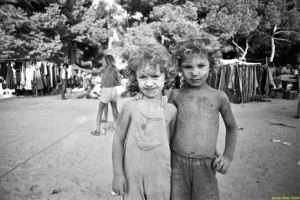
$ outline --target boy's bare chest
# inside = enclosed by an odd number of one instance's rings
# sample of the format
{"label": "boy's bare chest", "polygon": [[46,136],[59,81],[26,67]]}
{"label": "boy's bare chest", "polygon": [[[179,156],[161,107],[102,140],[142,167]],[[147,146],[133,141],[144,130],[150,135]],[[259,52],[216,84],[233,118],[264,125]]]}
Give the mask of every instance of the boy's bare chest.
{"label": "boy's bare chest", "polygon": [[219,112],[219,108],[218,104],[212,97],[208,96],[198,96],[194,97],[190,96],[183,96],[179,98],[178,98],[176,102],[177,104],[177,108],[180,115],[184,115],[188,116],[193,115],[197,115],[199,116],[204,115],[215,114],[215,112]]}

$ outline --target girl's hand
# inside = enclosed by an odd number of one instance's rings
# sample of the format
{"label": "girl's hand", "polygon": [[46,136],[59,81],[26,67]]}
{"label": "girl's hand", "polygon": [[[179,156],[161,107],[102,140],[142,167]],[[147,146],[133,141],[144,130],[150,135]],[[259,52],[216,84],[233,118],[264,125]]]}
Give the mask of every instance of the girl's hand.
{"label": "girl's hand", "polygon": [[112,190],[115,194],[119,195],[124,196],[125,193],[127,189],[127,182],[125,177],[122,173],[122,175],[114,176],[112,186]]}

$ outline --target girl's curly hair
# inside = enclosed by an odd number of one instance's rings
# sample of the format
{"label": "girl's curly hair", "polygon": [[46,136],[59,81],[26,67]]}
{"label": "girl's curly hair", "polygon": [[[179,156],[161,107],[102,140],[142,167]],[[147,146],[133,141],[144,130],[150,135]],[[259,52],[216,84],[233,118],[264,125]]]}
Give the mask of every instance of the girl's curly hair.
{"label": "girl's curly hair", "polygon": [[181,64],[182,59],[190,54],[195,53],[207,53],[210,64],[210,68],[214,68],[218,63],[221,56],[221,52],[220,49],[221,45],[220,44],[214,36],[207,34],[203,34],[200,36],[193,36],[178,40],[175,44],[170,46],[169,49],[172,54],[172,56],[177,67],[179,68]]}
{"label": "girl's curly hair", "polygon": [[149,64],[153,66],[160,66],[160,71],[165,74],[165,85],[167,85],[171,83],[175,78],[177,74],[177,69],[169,52],[166,48],[166,47],[160,44],[147,44],[149,45],[144,45],[140,47],[130,55],[130,57],[128,61],[128,65],[125,70],[126,70],[126,74],[129,79],[130,83],[129,87],[128,85],[128,90],[133,91],[139,91],[136,75],[137,70]]}

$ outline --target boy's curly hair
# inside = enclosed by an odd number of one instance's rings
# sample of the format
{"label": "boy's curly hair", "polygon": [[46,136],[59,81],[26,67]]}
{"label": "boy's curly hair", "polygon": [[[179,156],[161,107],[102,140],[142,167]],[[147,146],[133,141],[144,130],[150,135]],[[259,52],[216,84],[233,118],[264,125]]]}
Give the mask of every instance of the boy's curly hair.
{"label": "boy's curly hair", "polygon": [[202,53],[207,53],[210,64],[211,69],[215,67],[218,63],[221,56],[221,52],[220,49],[221,45],[217,40],[217,38],[211,35],[206,33],[198,36],[192,36],[176,41],[175,45],[171,45],[169,48],[175,63],[178,68],[180,67],[182,59],[190,54],[199,52]]}
{"label": "boy's curly hair", "polygon": [[130,83],[129,87],[128,85],[128,90],[133,91],[139,91],[138,83],[137,81],[136,74],[137,70],[149,64],[153,66],[160,66],[160,71],[165,74],[165,86],[171,83],[175,78],[177,74],[177,69],[169,52],[166,48],[166,47],[160,44],[148,44],[140,47],[130,55],[130,57],[128,61],[128,65],[125,70],[126,70],[126,74],[129,79]]}

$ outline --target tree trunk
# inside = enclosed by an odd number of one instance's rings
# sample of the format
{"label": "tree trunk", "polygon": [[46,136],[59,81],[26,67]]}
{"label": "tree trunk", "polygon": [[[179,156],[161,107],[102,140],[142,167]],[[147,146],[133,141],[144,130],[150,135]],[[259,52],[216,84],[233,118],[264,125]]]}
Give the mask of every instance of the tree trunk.
{"label": "tree trunk", "polygon": [[242,51],[242,57],[237,58],[240,60],[245,60],[245,58],[247,54],[248,48],[249,48],[248,39],[246,39],[246,46],[245,50],[241,47],[234,41],[234,37],[231,38],[233,38],[232,41],[233,43],[237,48],[241,53]]}
{"label": "tree trunk", "polygon": [[249,46],[248,41],[248,39],[246,39],[246,47],[241,58],[241,60],[246,60],[246,58],[245,58],[247,54]]}
{"label": "tree trunk", "polygon": [[273,34],[271,38],[272,52],[271,53],[269,62],[273,62],[273,61],[275,54],[275,37],[274,39],[277,28],[277,25],[275,25],[273,30]]}
{"label": "tree trunk", "polygon": [[275,53],[275,42],[274,37],[271,37],[272,50],[269,62],[273,62],[274,57]]}

